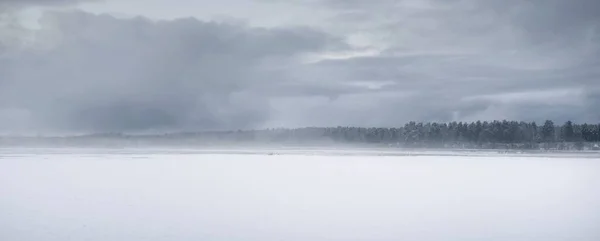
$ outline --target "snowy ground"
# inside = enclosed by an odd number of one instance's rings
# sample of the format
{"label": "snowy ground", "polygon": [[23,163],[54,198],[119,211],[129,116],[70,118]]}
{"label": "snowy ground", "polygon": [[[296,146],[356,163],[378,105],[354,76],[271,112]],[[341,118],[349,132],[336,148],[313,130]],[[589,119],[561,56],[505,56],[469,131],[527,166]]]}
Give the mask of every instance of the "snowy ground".
{"label": "snowy ground", "polygon": [[401,152],[385,153],[380,150],[154,150],[142,149],[120,150],[64,149],[1,149],[0,157],[0,241],[122,240],[126,241],[149,240],[262,240],[322,241],[327,240],[440,240],[444,241],[481,240],[509,241],[522,240],[546,241],[571,240],[600,241],[600,160],[594,153],[578,154],[569,153],[537,155],[524,153],[501,154],[488,152]]}

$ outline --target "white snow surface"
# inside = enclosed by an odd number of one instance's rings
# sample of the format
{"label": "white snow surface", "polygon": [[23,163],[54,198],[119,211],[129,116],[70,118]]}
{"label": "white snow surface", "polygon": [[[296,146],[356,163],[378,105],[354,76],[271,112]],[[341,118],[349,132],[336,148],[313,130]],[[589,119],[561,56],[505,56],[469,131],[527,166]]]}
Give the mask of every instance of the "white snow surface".
{"label": "white snow surface", "polygon": [[600,158],[594,153],[556,153],[550,154],[479,152],[354,150],[279,150],[240,150],[124,149],[118,150],[96,149],[23,149],[0,149],[0,241],[120,240],[125,241],[152,240],[161,241],[196,240],[317,241],[342,240],[389,241],[393,240],[440,241],[486,240],[503,241],[595,241],[600,240]]}

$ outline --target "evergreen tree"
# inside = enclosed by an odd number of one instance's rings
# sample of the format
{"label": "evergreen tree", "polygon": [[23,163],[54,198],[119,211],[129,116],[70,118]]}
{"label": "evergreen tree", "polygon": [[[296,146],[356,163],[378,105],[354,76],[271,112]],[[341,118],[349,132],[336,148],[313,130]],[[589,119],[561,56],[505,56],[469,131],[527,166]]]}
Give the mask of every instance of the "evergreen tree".
{"label": "evergreen tree", "polygon": [[573,123],[570,121],[568,121],[562,126],[561,131],[561,139],[562,141],[571,142],[575,140],[574,136],[574,130]]}
{"label": "evergreen tree", "polygon": [[541,133],[542,141],[547,142],[554,142],[555,140],[555,127],[553,121],[547,119],[542,127]]}

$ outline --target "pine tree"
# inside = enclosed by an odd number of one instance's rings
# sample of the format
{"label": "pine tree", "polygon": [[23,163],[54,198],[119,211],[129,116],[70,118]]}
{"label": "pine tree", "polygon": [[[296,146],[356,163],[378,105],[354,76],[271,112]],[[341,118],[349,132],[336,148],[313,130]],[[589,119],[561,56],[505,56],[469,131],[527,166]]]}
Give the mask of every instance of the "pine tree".
{"label": "pine tree", "polygon": [[563,141],[570,142],[574,141],[574,129],[573,125],[571,121],[568,121],[562,126],[561,131],[561,140]]}
{"label": "pine tree", "polygon": [[545,142],[554,142],[555,140],[555,127],[553,121],[549,120],[546,120],[542,128],[541,133],[542,140]]}

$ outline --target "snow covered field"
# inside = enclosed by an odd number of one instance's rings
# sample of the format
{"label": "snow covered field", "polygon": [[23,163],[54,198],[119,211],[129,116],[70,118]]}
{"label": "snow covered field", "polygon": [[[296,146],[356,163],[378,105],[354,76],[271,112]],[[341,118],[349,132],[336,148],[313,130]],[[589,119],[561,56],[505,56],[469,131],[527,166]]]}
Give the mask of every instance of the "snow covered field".
{"label": "snow covered field", "polygon": [[346,151],[342,150],[216,150],[208,151],[176,150],[134,150],[0,149],[0,241],[122,240],[126,241],[149,240],[258,240],[322,241],[327,240],[435,240],[452,241],[473,240],[600,241],[600,159],[594,154],[557,154],[538,156],[531,154],[518,154],[503,155],[479,152],[458,154],[454,152],[405,152],[383,153],[379,150]]}

